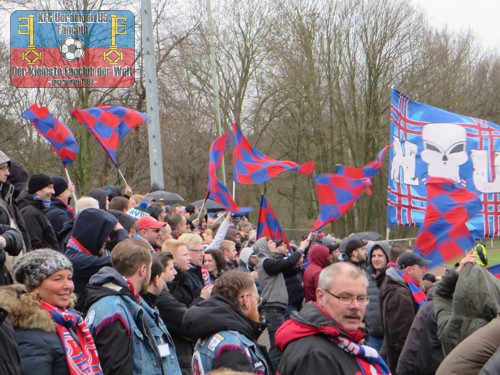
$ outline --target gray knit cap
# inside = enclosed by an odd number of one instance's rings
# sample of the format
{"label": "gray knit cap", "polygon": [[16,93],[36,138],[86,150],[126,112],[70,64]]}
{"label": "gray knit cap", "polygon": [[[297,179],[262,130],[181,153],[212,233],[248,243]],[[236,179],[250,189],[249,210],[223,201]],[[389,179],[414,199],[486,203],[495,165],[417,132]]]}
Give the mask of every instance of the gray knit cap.
{"label": "gray knit cap", "polygon": [[4,152],[0,150],[0,164],[7,163],[10,165],[11,160],[10,159]]}
{"label": "gray knit cap", "polygon": [[44,280],[60,270],[67,269],[73,271],[72,263],[70,261],[66,256],[56,251],[49,249],[38,249],[30,252],[18,259],[13,266],[13,274],[16,281],[25,285],[28,291],[30,292],[39,286]]}

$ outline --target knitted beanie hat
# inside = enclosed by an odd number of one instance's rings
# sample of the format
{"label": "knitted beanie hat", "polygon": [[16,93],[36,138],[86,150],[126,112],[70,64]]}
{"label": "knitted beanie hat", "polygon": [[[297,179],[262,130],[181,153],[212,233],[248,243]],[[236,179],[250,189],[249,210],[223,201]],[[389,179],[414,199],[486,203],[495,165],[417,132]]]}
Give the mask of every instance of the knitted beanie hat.
{"label": "knitted beanie hat", "polygon": [[52,179],[47,175],[40,173],[39,174],[35,174],[31,176],[28,182],[28,192],[29,194],[33,194],[42,189],[50,185],[53,185]]}
{"label": "knitted beanie hat", "polygon": [[65,179],[60,176],[54,176],[52,178],[51,177],[54,188],[54,196],[56,197],[60,195],[68,189],[68,183]]}
{"label": "knitted beanie hat", "polygon": [[56,251],[49,249],[38,249],[30,252],[20,258],[14,263],[13,270],[13,274],[16,281],[25,285],[28,291],[30,292],[39,286],[44,280],[60,270],[67,269],[73,271],[72,263],[70,261],[66,256]]}

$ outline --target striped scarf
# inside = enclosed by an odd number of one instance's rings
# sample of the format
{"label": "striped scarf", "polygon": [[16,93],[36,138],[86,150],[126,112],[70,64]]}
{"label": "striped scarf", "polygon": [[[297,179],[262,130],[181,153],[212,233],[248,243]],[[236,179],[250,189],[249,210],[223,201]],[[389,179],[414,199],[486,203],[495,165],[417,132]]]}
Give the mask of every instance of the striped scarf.
{"label": "striped scarf", "polygon": [[[85,375],[98,374],[102,375],[102,371],[99,360],[94,341],[86,324],[82,317],[77,314],[67,310],[63,311],[41,300],[39,305],[45,310],[51,314],[53,319],[56,324],[56,329],[60,339],[65,348],[66,358],[69,370],[71,375]],[[76,335],[76,339],[69,330],[71,328]]]}
{"label": "striped scarf", "polygon": [[377,351],[373,348],[365,345],[360,345],[342,335],[332,337],[333,341],[342,349],[348,353],[354,356],[361,371],[361,375],[371,375],[375,374],[386,375],[390,375],[391,373],[389,368]]}
{"label": "striped scarf", "polygon": [[407,283],[409,287],[412,294],[412,296],[415,302],[418,305],[419,309],[427,302],[427,298],[425,293],[418,282],[415,281],[398,269],[396,269],[396,271]]}

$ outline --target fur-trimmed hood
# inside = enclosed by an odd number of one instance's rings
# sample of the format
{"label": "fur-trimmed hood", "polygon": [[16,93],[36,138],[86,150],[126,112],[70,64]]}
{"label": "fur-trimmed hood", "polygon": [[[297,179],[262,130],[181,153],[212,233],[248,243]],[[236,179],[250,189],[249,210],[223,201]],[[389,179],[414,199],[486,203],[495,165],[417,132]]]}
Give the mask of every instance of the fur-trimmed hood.
{"label": "fur-trimmed hood", "polygon": [[0,288],[0,306],[8,312],[8,317],[15,329],[37,329],[51,333],[56,333],[56,326],[49,312],[43,310],[35,299],[31,298],[24,285],[16,284],[14,285],[6,286]]}

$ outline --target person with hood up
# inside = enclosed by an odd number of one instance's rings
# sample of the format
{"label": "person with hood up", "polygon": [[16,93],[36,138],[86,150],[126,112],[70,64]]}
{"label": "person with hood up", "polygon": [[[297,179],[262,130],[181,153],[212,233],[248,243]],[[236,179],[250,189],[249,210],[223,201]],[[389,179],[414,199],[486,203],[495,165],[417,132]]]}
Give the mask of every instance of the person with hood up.
{"label": "person with hood up", "polygon": [[139,294],[147,291],[151,275],[152,255],[147,244],[143,241],[132,239],[126,239],[118,244],[111,253],[112,267],[104,267],[90,279],[87,289],[87,303],[90,307],[85,319],[94,338],[104,374],[112,374],[181,375],[181,373],[172,339],[156,308],[150,307]]}
{"label": "person with hood up", "polygon": [[[259,316],[258,307],[260,300],[254,281],[249,274],[238,270],[231,270],[226,272],[214,282],[214,296],[192,307],[184,314],[183,323],[183,328],[193,338],[198,340],[195,346],[192,362],[193,373],[205,373],[220,368],[224,368],[239,372],[244,371],[266,375],[273,374],[267,358],[265,348],[257,344],[257,340],[265,327],[259,323]],[[211,316],[210,324],[199,323]]]}
{"label": "person with hood up", "polygon": [[277,253],[276,244],[273,240],[267,237],[263,237],[256,241],[254,248],[258,255],[259,259],[256,266],[260,283],[263,309],[270,342],[270,348],[269,353],[273,368],[277,368],[281,357],[281,353],[276,348],[274,344],[274,338],[276,330],[286,321],[284,316],[288,305],[288,295],[283,272],[292,269],[299,261],[303,255],[303,249],[308,247],[311,240],[306,240],[302,242],[301,247],[290,256],[280,259],[274,258]]}
{"label": "person with hood up", "polygon": [[309,253],[310,262],[308,266],[305,271],[303,279],[304,286],[305,300],[307,302],[316,300],[316,291],[318,284],[320,272],[327,266],[329,259],[329,250],[326,246],[318,245],[313,246]]}
{"label": "person with hood up", "polygon": [[[83,211],[76,218],[72,234],[67,246],[66,255],[73,264],[74,272],[73,280],[75,285],[75,292],[78,297],[75,308],[80,311],[84,311],[86,296],[86,286],[93,275],[99,271],[102,267],[111,265],[111,261],[109,256],[103,256],[105,244],[113,231],[125,231],[114,216],[103,210],[90,208]],[[123,233],[123,239],[128,238],[127,233]]]}
{"label": "person with hood up", "polygon": [[360,328],[364,312],[369,299],[366,293],[367,283],[363,273],[359,268],[347,262],[339,262],[323,269],[319,279],[316,302],[311,301],[305,304],[299,313],[294,315],[280,327],[276,334],[276,346],[284,353],[277,372],[282,375],[325,374],[339,374],[348,375],[361,374],[384,375],[390,373],[386,364],[380,355],[373,348],[361,344],[365,334]]}
{"label": "person with hood up", "polygon": [[366,345],[373,347],[379,352],[382,346],[384,335],[382,319],[380,308],[380,287],[385,277],[385,273],[389,259],[389,244],[383,240],[378,242],[369,242],[368,249],[367,266],[364,271],[368,281],[368,286],[367,291],[370,301],[366,308],[364,320],[367,331],[367,336],[365,341]]}
{"label": "person with hood up", "polygon": [[44,174],[39,173],[31,176],[28,182],[28,191],[21,194],[18,199],[19,209],[27,227],[30,240],[31,250],[43,248],[51,248],[55,250],[59,250],[59,242],[56,235],[49,221],[44,214],[44,210],[51,206],[51,197],[54,193],[53,183],[50,177]]}

